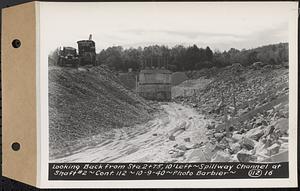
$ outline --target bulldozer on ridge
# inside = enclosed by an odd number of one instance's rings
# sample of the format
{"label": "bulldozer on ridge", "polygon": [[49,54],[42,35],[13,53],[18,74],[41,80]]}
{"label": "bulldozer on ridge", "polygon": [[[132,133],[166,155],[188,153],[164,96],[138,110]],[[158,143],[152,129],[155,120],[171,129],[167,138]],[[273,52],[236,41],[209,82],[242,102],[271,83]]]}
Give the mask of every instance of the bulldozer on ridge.
{"label": "bulldozer on ridge", "polygon": [[77,54],[76,48],[70,47],[63,47],[63,49],[59,51],[59,58],[57,63],[59,66],[66,67],[72,67],[77,68],[80,66],[85,66],[87,65],[96,66],[96,54],[95,43],[92,39],[92,35],[91,34],[88,40],[83,40],[77,41],[78,47],[78,52]]}

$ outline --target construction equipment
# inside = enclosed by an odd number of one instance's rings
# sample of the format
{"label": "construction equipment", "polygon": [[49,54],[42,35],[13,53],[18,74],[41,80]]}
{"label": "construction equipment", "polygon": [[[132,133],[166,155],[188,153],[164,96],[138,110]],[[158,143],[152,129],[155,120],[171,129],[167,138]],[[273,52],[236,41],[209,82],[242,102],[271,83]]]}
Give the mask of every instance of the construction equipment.
{"label": "construction equipment", "polygon": [[79,59],[75,48],[71,47],[63,47],[63,49],[59,51],[58,65],[60,66],[67,67],[71,67],[78,68],[79,64]]}
{"label": "construction equipment", "polygon": [[95,43],[92,39],[92,35],[90,35],[89,38],[89,40],[83,40],[77,41],[78,46],[79,62],[80,66],[91,65],[95,66],[96,64],[96,56]]}

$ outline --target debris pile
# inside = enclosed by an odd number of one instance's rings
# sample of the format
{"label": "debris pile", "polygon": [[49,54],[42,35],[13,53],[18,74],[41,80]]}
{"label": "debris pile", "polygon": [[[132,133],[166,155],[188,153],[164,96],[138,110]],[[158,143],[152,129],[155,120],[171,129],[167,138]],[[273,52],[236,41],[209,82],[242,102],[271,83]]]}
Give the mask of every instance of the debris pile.
{"label": "debris pile", "polygon": [[267,121],[262,122],[261,120],[251,120],[245,121],[245,124],[253,126],[248,129],[242,126],[239,130],[235,130],[229,133],[229,135],[223,130],[217,130],[214,128],[209,129],[207,134],[211,144],[213,144],[215,153],[212,158],[212,161],[217,162],[279,162],[288,161],[288,118],[279,118],[269,125]]}
{"label": "debris pile", "polygon": [[205,79],[211,78],[217,73],[221,72],[223,70],[221,69],[220,69],[214,66],[215,67],[210,68],[206,68],[196,71],[198,70],[192,71],[187,71],[186,74],[190,79],[197,79],[201,77],[207,78]]}
{"label": "debris pile", "polygon": [[244,68],[237,74],[233,72],[232,68],[226,67],[222,71],[218,71],[213,79],[213,81],[195,95],[177,97],[174,101],[184,104],[192,105],[197,111],[214,121],[206,126],[209,142],[213,147],[213,152],[211,161],[216,162],[240,161],[241,162],[273,162],[288,161],[288,95],[289,91],[288,86],[288,69],[284,68],[266,70],[262,69],[258,70],[249,68]]}
{"label": "debris pile", "polygon": [[53,67],[49,68],[49,119],[50,155],[57,155],[66,153],[66,150],[73,149],[70,147],[84,146],[84,139],[103,133],[107,130],[115,128],[128,127],[138,123],[142,123],[150,119],[154,110],[152,104],[151,106],[143,99],[138,96],[132,91],[125,88],[118,77],[111,71],[103,66],[97,66],[99,67],[72,69],[73,68],[65,68]]}
{"label": "debris pile", "polygon": [[200,92],[209,84],[212,82],[212,79],[207,79],[203,77],[201,77],[197,79],[187,80],[176,86],[173,86],[171,90],[172,92],[172,98],[182,97],[193,96],[197,95]]}

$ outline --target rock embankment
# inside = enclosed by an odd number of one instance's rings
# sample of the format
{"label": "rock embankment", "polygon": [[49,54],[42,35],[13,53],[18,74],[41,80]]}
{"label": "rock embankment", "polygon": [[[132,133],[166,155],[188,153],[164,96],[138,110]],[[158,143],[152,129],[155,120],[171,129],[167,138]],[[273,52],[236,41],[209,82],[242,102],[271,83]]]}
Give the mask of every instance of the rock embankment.
{"label": "rock embankment", "polygon": [[[204,115],[213,122],[207,125],[207,134],[209,141],[208,145],[212,162],[227,162],[231,161],[250,162],[273,162],[288,161],[288,137],[289,133],[288,118],[288,97],[289,93],[288,82],[288,69],[284,68],[270,69],[259,69],[243,68],[239,69],[238,73],[231,68],[228,67],[213,74],[212,82],[208,84],[205,88],[195,94],[176,98],[175,101],[184,104],[192,105],[199,113]],[[201,150],[208,150],[204,148]]]}

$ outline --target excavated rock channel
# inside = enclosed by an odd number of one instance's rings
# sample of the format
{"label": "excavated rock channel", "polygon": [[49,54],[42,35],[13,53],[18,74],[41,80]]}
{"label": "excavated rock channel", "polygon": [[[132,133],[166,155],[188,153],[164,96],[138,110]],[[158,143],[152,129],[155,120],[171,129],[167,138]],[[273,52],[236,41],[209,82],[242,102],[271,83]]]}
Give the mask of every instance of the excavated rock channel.
{"label": "excavated rock channel", "polygon": [[[204,152],[200,149],[207,141],[206,134],[206,126],[209,121],[205,120],[204,116],[198,114],[193,108],[174,103],[160,103],[164,111],[154,119],[144,124],[137,125],[134,127],[128,127],[116,129],[106,132],[107,136],[105,137],[99,135],[98,140],[104,140],[87,147],[78,150],[69,156],[53,160],[52,162],[181,162],[209,160],[197,155],[197,152]],[[92,139],[97,141],[97,135]]]}

